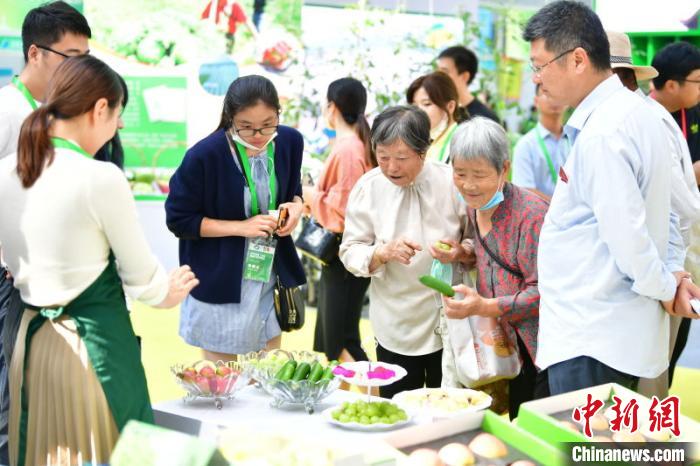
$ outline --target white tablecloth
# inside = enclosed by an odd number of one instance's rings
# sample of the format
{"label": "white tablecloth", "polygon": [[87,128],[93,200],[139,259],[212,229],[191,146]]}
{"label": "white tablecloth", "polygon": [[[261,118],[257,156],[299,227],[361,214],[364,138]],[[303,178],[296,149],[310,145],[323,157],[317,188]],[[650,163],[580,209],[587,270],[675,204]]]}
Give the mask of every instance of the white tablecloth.
{"label": "white tablecloth", "polygon": [[241,390],[233,401],[225,401],[221,410],[215,408],[213,401],[201,399],[185,403],[181,398],[153,405],[156,424],[193,435],[206,437],[216,435],[217,426],[230,427],[239,427],[249,431],[292,434],[297,433],[318,438],[320,443],[324,440],[335,441],[342,435],[342,442],[359,442],[365,444],[381,441],[386,432],[363,432],[353,431],[334,426],[326,421],[321,414],[323,410],[347,401],[354,401],[362,398],[360,394],[343,390],[337,390],[317,405],[314,414],[308,415],[303,406],[285,405],[279,409],[270,406],[272,399],[263,390],[251,385]]}

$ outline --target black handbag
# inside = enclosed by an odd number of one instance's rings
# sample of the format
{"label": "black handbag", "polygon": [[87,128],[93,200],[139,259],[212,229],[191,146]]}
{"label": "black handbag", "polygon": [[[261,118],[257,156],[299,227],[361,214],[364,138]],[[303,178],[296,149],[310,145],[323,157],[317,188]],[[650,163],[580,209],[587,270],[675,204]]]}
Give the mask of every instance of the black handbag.
{"label": "black handbag", "polygon": [[277,276],[274,292],[274,306],[276,317],[282,331],[287,332],[303,328],[305,317],[305,302],[301,287],[284,287]]}
{"label": "black handbag", "polygon": [[340,243],[340,235],[324,228],[311,217],[303,227],[301,232],[295,242],[296,247],[305,255],[312,259],[320,262],[324,265],[328,265],[337,256]]}

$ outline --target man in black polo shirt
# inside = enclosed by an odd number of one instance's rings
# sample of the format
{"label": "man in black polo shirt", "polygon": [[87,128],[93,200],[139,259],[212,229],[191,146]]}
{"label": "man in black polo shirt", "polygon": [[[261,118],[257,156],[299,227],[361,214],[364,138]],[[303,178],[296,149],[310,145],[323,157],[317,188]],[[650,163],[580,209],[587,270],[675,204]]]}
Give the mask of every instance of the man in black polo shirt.
{"label": "man in black polo shirt", "polygon": [[459,99],[459,106],[466,109],[470,117],[479,116],[486,117],[495,121],[501,123],[496,114],[471,93],[468,86],[472,83],[478,70],[478,60],[474,52],[462,46],[454,46],[446,49],[441,52],[437,59],[438,69],[451,77],[458,91]]}
{"label": "man in black polo shirt", "polygon": [[[683,132],[688,144],[697,182],[700,186],[700,109],[698,105],[700,101],[700,49],[687,42],[675,42],[664,47],[654,57],[652,65],[660,74],[653,80],[655,90],[653,97],[671,113]],[[686,344],[692,319],[684,318],[681,323],[671,359],[669,369],[669,387],[671,384],[676,364]],[[698,246],[691,243],[691,248]],[[693,230],[698,228],[694,225]]]}

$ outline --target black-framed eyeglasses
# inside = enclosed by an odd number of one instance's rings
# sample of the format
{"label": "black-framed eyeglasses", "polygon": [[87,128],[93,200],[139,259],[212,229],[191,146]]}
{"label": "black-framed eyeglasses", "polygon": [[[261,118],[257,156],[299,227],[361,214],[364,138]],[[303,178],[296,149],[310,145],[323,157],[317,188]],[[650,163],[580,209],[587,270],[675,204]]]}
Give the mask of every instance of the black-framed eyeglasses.
{"label": "black-framed eyeglasses", "polygon": [[[65,58],[68,58],[81,55],[83,54],[69,55],[64,53],[56,50],[50,47],[37,44],[33,44],[38,48],[47,51],[48,51],[61,56]],[[89,52],[85,53],[89,55]]]}
{"label": "black-framed eyeglasses", "polygon": [[576,50],[577,46],[560,54],[554,58],[542,65],[538,66],[534,65],[534,63],[530,62],[530,67],[534,74],[540,75],[543,69],[552,63],[566,55]]}
{"label": "black-framed eyeglasses", "polygon": [[681,82],[685,82],[697,84],[700,84],[700,80],[690,79],[683,79],[679,81]]}
{"label": "black-framed eyeglasses", "polygon": [[253,137],[256,133],[260,133],[262,135],[267,136],[272,135],[278,130],[278,125],[272,126],[268,126],[260,128],[247,128],[239,129],[234,126],[233,129],[239,136],[244,137]]}

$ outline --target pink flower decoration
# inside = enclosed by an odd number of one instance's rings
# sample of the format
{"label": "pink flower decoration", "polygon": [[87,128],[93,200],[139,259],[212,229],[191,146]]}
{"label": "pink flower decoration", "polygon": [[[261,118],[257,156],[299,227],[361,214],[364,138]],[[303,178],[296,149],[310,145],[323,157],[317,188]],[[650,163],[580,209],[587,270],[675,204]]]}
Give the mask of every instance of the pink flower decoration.
{"label": "pink flower decoration", "polygon": [[339,375],[344,377],[351,378],[355,376],[355,371],[350,370],[338,365],[333,370],[333,374],[335,375]]}
{"label": "pink flower decoration", "polygon": [[392,378],[396,375],[395,371],[380,366],[373,370],[367,372],[367,377],[370,379],[376,379],[387,380]]}

